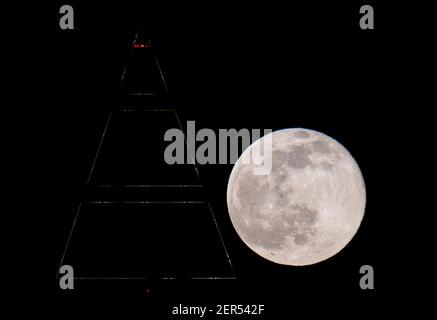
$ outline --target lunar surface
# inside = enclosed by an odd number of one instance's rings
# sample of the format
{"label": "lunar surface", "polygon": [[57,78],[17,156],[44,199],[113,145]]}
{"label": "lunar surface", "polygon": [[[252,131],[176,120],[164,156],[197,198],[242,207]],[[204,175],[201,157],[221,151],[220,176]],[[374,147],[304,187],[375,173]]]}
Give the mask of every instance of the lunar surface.
{"label": "lunar surface", "polygon": [[259,139],[246,149],[236,163],[229,178],[227,193],[227,201],[230,217],[237,233],[247,246],[261,256],[276,263],[297,266],[314,264],[332,257],[344,248],[356,233],[364,216],[366,197],[364,181],[359,167],[348,151],[335,140],[319,132],[306,129],[287,129],[272,132],[272,169],[269,175],[255,175],[251,162],[246,159],[251,156],[251,150],[266,137]]}

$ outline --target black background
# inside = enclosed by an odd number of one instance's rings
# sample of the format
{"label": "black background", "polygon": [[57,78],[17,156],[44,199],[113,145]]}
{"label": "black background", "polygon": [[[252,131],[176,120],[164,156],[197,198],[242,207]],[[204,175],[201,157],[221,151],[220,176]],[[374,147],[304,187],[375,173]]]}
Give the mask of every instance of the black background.
{"label": "black background", "polygon": [[[397,78],[399,72],[399,38],[409,31],[395,27],[393,8],[374,3],[376,30],[361,30],[358,23],[360,6],[373,2],[346,1],[342,3],[312,2],[284,4],[265,2],[257,4],[195,4],[107,3],[93,4],[78,1],[69,3],[75,8],[75,30],[60,30],[58,24],[60,3],[51,7],[52,16],[51,37],[47,73],[43,78],[49,80],[49,101],[44,107],[49,125],[41,129],[47,131],[48,187],[48,210],[51,220],[53,285],[58,306],[80,310],[84,306],[114,307],[118,301],[140,302],[141,310],[147,314],[157,313],[156,319],[167,318],[169,306],[184,303],[211,305],[221,303],[266,304],[266,318],[320,312],[330,315],[346,315],[345,303],[365,315],[371,315],[386,303],[386,298],[396,294],[395,287],[397,262],[393,242],[384,230],[391,230],[391,218],[395,211],[401,221],[405,208],[396,208],[392,200],[402,194],[394,190],[399,186],[395,159],[400,155],[396,143],[395,130],[403,126],[404,111],[393,102],[403,92]],[[201,169],[202,181],[213,204],[237,272],[238,280],[218,281],[77,281],[73,291],[62,291],[55,276],[78,204],[81,198],[108,113],[121,104],[119,78],[127,61],[132,38],[140,23],[153,41],[171,92],[169,102],[185,120],[195,120],[198,127],[219,128],[272,128],[303,127],[318,130],[334,137],[350,151],[360,166],[367,187],[367,206],[364,220],[354,240],[335,257],[316,265],[303,268],[293,268],[277,265],[261,259],[241,244],[228,220],[225,199],[226,182],[232,166],[207,166]],[[375,269],[375,291],[359,289],[359,267],[370,263]]]}

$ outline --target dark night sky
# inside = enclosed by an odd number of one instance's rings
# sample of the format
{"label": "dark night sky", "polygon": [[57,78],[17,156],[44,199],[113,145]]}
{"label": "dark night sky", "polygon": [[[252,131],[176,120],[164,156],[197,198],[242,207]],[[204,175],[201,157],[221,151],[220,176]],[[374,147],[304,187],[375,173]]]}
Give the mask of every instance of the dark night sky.
{"label": "dark night sky", "polygon": [[[271,128],[304,127],[318,130],[336,138],[353,154],[363,173],[368,193],[366,215],[358,234],[345,250],[326,262],[306,268],[289,268],[269,263],[247,253],[241,244],[232,245],[235,235],[227,223],[224,193],[231,166],[202,168],[202,177],[209,197],[224,225],[223,234],[228,240],[239,270],[240,280],[235,283],[204,283],[180,282],[173,284],[159,282],[145,283],[81,283],[77,285],[79,294],[65,294],[57,288],[57,301],[66,306],[73,302],[81,304],[96,296],[104,297],[110,301],[128,297],[154,307],[161,315],[171,303],[222,303],[270,303],[270,315],[287,313],[286,303],[309,308],[316,300],[323,307],[332,308],[339,300],[370,315],[384,303],[380,298],[392,295],[392,281],[397,277],[391,272],[396,252],[384,231],[391,228],[391,217],[397,209],[392,200],[399,196],[393,185],[398,179],[395,159],[398,155],[395,132],[405,114],[392,103],[395,90],[390,85],[399,72],[395,44],[399,36],[388,22],[389,10],[375,3],[377,30],[365,32],[358,27],[360,1],[347,1],[340,3],[311,2],[287,4],[206,4],[152,5],[146,1],[126,4],[115,3],[93,4],[76,1],[71,3],[75,10],[75,30],[62,31],[58,27],[58,4],[52,6],[53,18],[47,77],[51,92],[47,110],[50,118],[48,146],[51,163],[48,178],[52,200],[48,210],[54,221],[53,276],[59,262],[77,205],[84,192],[84,187],[108,113],[120,105],[120,76],[129,54],[130,42],[139,25],[153,42],[171,93],[170,102],[184,120],[196,120],[200,126],[212,128]],[[359,266],[370,263],[375,268],[377,289],[372,292],[359,291]],[[333,315],[342,312],[336,309],[328,312]],[[143,294],[150,288],[152,295]]]}

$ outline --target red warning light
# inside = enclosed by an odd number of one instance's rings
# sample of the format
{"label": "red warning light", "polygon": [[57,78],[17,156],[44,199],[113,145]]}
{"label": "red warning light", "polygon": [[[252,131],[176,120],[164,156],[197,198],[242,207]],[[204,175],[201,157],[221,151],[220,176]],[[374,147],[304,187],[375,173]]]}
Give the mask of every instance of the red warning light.
{"label": "red warning light", "polygon": [[148,43],[146,43],[138,42],[134,44],[133,47],[136,48],[149,48],[152,46]]}

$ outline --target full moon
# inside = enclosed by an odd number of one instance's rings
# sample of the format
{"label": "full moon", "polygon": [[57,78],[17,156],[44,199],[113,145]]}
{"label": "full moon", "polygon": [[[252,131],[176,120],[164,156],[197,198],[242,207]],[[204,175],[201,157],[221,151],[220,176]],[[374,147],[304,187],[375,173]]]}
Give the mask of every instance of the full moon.
{"label": "full moon", "polygon": [[251,156],[252,150],[260,144],[266,136],[256,141],[244,151],[234,166],[229,179],[227,191],[227,204],[232,223],[236,231],[245,244],[257,254],[273,262],[286,265],[299,266],[315,264],[334,256],[348,244],[356,233],[364,216],[366,197],[365,185],[360,169],[351,155],[340,143],[326,135],[317,131],[299,128],[281,130],[270,133],[272,140],[272,171],[266,175],[255,175],[254,166],[247,158]]}

